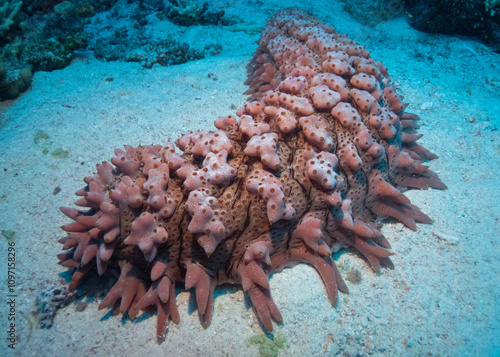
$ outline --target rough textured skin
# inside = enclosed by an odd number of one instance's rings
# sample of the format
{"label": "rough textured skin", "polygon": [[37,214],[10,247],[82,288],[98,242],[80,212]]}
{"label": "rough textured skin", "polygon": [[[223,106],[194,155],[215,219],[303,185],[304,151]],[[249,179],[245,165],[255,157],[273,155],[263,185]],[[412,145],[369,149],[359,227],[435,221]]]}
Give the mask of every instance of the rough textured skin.
{"label": "rough textured skin", "polygon": [[376,227],[377,217],[394,217],[413,230],[417,222],[430,223],[430,219],[409,201],[401,191],[408,188],[446,187],[422,162],[436,157],[417,144],[417,116],[404,111],[406,106],[393,88],[386,67],[372,59],[364,48],[308,14],[296,9],[279,11],[265,26],[257,51],[248,67],[251,100],[233,116],[219,118],[216,122],[217,131],[188,133],[175,142],[183,154],[176,154],[173,144],[118,148],[111,162],[97,165],[97,174],[84,180],[88,185],[76,193],[81,197],[75,204],[87,209],[61,208],[62,212],[74,221],[61,228],[69,234],[60,240],[66,252],[59,255],[60,264],[74,269],[70,288],[74,289],[90,274],[103,274],[107,269],[119,271],[117,282],[101,303],[100,309],[113,304],[114,312],[128,312],[133,319],[140,310],[157,307],[158,319],[157,337],[161,341],[165,336],[168,320],[179,321],[175,300],[174,284],[184,281],[186,289],[194,288],[203,326],[210,324],[215,286],[224,283],[241,284],[250,297],[256,313],[265,328],[272,332],[272,320],[281,321],[281,316],[270,295],[268,277],[273,272],[300,262],[311,263],[322,277],[330,302],[336,305],[338,291],[349,292],[331,256],[331,250],[351,246],[361,251],[375,272],[382,266],[392,267],[388,242]]}

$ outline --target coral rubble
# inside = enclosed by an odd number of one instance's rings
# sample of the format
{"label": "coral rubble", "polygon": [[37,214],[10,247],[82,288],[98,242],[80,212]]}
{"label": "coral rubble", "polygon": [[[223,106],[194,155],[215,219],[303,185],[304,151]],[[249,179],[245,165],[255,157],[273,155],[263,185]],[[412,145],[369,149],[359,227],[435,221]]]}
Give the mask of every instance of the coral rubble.
{"label": "coral rubble", "polygon": [[175,284],[184,282],[186,289],[193,288],[203,326],[208,326],[211,319],[214,289],[221,283],[241,284],[249,296],[257,316],[268,331],[273,329],[272,320],[280,322],[282,317],[270,294],[268,275],[300,262],[311,264],[322,277],[331,305],[336,305],[339,292],[349,291],[331,257],[332,248],[352,247],[362,253],[374,271],[379,272],[381,266],[392,267],[388,242],[377,227],[377,218],[392,217],[414,230],[417,222],[430,223],[430,218],[413,205],[402,192],[408,188],[446,187],[423,162],[437,157],[417,143],[418,116],[405,111],[406,105],[393,86],[386,67],[370,57],[366,49],[305,12],[295,9],[281,10],[268,21],[248,69],[249,101],[233,116],[220,117],[215,123],[217,130],[187,133],[175,142],[182,154],[177,154],[173,143],[117,149],[111,163],[97,164],[97,174],[84,179],[86,186],[77,192],[77,208],[60,208],[73,221],[61,227],[68,235],[60,240],[65,252],[59,255],[60,264],[73,270],[70,289],[75,289],[87,276],[101,275],[107,270],[117,271],[118,280],[102,301],[99,309],[112,306],[114,312],[128,313],[131,318],[150,306],[158,309],[157,336],[160,341],[165,337],[168,320],[180,322],[175,300]]}

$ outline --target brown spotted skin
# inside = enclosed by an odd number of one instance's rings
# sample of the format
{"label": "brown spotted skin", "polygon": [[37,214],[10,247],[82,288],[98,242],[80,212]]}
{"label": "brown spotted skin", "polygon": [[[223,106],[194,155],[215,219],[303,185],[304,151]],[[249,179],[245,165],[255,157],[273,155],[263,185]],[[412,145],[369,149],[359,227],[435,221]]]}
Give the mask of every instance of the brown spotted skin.
{"label": "brown spotted skin", "polygon": [[183,154],[176,154],[173,143],[116,150],[111,163],[98,164],[95,176],[85,178],[86,186],[77,192],[80,209],[66,208],[60,210],[74,221],[61,228],[69,234],[61,239],[65,252],[58,256],[62,265],[73,269],[72,290],[90,275],[116,269],[121,275],[99,308],[112,306],[115,312],[128,313],[132,318],[150,306],[156,307],[158,315],[157,339],[164,339],[168,320],[179,322],[174,289],[176,283],[185,283],[186,288],[193,288],[204,327],[210,323],[215,287],[223,283],[241,284],[252,300],[256,314],[266,329],[272,331],[272,319],[279,322],[282,318],[270,295],[268,279],[270,273],[300,262],[311,263],[322,277],[330,303],[336,305],[338,291],[349,292],[330,254],[331,249],[350,246],[360,251],[375,271],[380,271],[380,266],[392,267],[388,242],[375,225],[377,217],[394,217],[413,230],[417,222],[430,223],[430,219],[401,193],[408,188],[447,188],[422,162],[436,157],[417,143],[418,116],[405,112],[406,106],[394,89],[386,68],[371,58],[365,49],[307,13],[296,9],[277,12],[264,29],[258,48],[248,67],[249,102],[237,112],[239,120],[230,115],[216,120],[217,131],[188,133],[175,142]]}

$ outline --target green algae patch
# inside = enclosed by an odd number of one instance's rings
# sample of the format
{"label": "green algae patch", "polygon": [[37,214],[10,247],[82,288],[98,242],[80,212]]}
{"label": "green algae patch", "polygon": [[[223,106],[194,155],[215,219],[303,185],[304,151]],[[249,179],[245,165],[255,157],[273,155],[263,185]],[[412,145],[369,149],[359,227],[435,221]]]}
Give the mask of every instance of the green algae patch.
{"label": "green algae patch", "polygon": [[37,131],[34,137],[34,143],[37,144],[41,142],[43,140],[47,140],[49,139],[49,135],[45,132],[41,130]]}
{"label": "green algae patch", "polygon": [[264,333],[259,335],[253,336],[247,339],[247,344],[252,346],[256,346],[258,348],[260,357],[274,357],[278,356],[279,351],[285,347],[286,339],[280,336],[276,336],[272,339],[268,338]]}
{"label": "green algae patch", "polygon": [[15,237],[15,231],[9,230],[1,230],[1,235],[8,241],[14,241]]}
{"label": "green algae patch", "polygon": [[33,139],[35,144],[39,144],[40,149],[42,150],[42,154],[46,155],[50,153],[51,156],[56,159],[65,159],[69,158],[69,151],[61,148],[52,149],[54,145],[53,141],[49,140],[50,138],[48,134],[42,130],[38,130],[35,134]]}
{"label": "green algae patch", "polygon": [[69,156],[69,151],[65,150],[61,148],[58,148],[51,152],[51,154],[54,158],[63,159],[67,159]]}

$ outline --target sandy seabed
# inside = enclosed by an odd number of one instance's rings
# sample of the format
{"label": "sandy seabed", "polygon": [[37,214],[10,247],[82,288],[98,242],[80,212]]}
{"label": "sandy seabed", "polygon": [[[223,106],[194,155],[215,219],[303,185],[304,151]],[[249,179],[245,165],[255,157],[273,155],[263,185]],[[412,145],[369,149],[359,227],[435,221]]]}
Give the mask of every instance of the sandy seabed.
{"label": "sandy seabed", "polygon": [[[245,69],[259,36],[257,32],[211,26],[189,28],[182,33],[183,41],[204,41],[216,37],[223,47],[222,54],[177,66],[143,69],[139,64],[77,60],[64,70],[35,73],[31,90],[2,110],[0,136],[0,230],[15,232],[16,266],[16,350],[7,348],[8,313],[7,261],[8,241],[0,238],[0,262],[4,273],[0,283],[0,355],[33,356],[337,356],[500,356],[500,270],[499,266],[500,172],[500,56],[481,43],[465,39],[420,33],[410,28],[404,19],[396,19],[367,29],[344,13],[341,4],[319,2],[307,7],[305,1],[293,1],[286,5],[303,6],[372,51],[372,58],[382,61],[410,105],[408,110],[421,116],[420,143],[440,157],[429,164],[447,186],[447,190],[408,191],[406,195],[435,221],[430,225],[419,225],[416,233],[393,221],[384,225],[382,231],[392,245],[394,270],[383,269],[378,276],[358,254],[348,250],[334,256],[341,270],[358,269],[362,277],[358,284],[347,282],[351,294],[340,294],[338,307],[331,308],[321,281],[314,269],[303,264],[271,276],[272,294],[285,322],[275,327],[272,337],[267,339],[240,287],[217,288],[212,323],[206,331],[201,327],[192,293],[179,290],[177,302],[181,318],[180,325],[171,324],[166,340],[158,346],[155,336],[156,318],[147,314],[134,322],[97,309],[100,299],[83,298],[88,305],[82,312],[76,301],[58,312],[51,328],[40,329],[34,310],[37,294],[66,270],[56,264],[63,232],[58,228],[68,221],[57,207],[74,205],[74,192],[84,185],[82,178],[95,172],[95,164],[111,158],[116,147],[173,141],[188,130],[211,129],[216,117],[234,113],[245,101]],[[233,2],[226,10],[244,17],[248,29],[263,25],[280,1],[262,3]],[[62,149],[70,153],[67,158],[54,155]],[[46,132],[48,138],[37,138],[38,131]]]}

